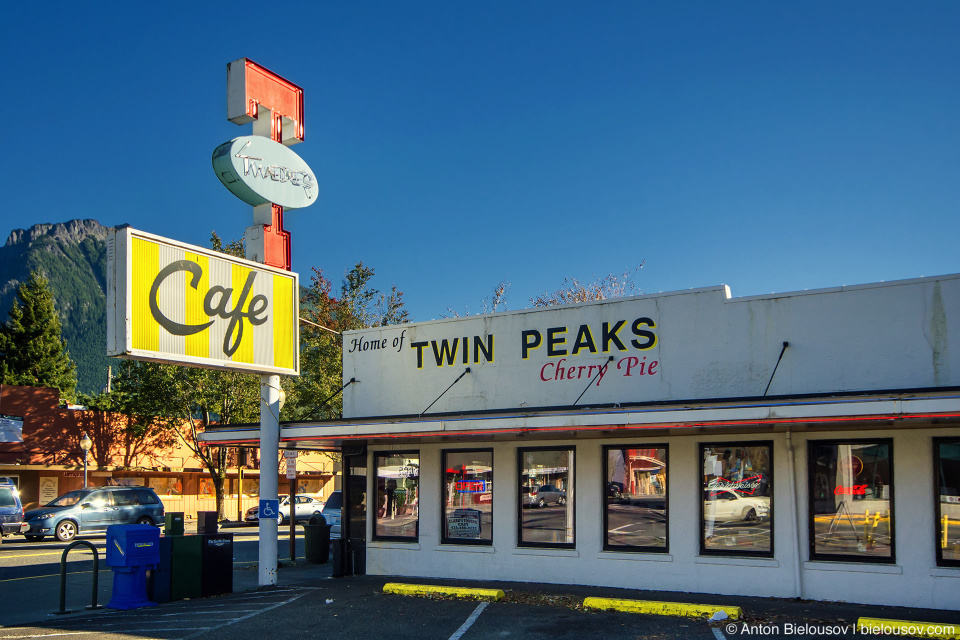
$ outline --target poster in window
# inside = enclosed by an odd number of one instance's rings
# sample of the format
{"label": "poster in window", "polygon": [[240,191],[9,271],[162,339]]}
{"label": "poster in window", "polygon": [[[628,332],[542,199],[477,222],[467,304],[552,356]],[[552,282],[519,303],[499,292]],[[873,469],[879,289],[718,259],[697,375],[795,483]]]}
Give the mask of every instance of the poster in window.
{"label": "poster in window", "polygon": [[179,478],[171,477],[161,477],[157,478],[150,478],[149,483],[150,488],[153,488],[159,496],[164,496],[173,497],[182,495],[182,483]]}
{"label": "poster in window", "polygon": [[39,484],[39,504],[45,505],[54,500],[59,496],[59,479],[56,477],[41,477]]}

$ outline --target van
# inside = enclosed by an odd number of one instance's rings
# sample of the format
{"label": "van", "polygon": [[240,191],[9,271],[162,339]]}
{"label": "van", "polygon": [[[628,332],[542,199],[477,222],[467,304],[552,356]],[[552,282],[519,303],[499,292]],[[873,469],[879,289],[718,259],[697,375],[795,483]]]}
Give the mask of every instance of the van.
{"label": "van", "polygon": [[0,543],[4,536],[23,533],[29,526],[24,520],[24,514],[18,490],[9,477],[2,477],[0,481]]}
{"label": "van", "polygon": [[164,522],[164,505],[153,490],[145,487],[104,487],[75,490],[63,495],[43,506],[26,512],[24,517],[29,527],[23,534],[28,541],[36,541],[51,535],[61,542],[71,541],[77,534],[105,531],[108,526],[116,524],[146,524],[158,526]]}
{"label": "van", "polygon": [[331,539],[340,539],[341,535],[341,523],[342,495],[341,491],[333,491],[324,505],[322,512],[321,512],[327,524],[331,525],[330,535]]}

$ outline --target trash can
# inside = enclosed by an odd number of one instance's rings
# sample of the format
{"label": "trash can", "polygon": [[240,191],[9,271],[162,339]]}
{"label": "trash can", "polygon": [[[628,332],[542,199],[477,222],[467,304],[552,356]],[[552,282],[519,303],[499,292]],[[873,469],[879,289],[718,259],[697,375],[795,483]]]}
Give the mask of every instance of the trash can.
{"label": "trash can", "polygon": [[165,514],[165,520],[164,535],[168,536],[175,535],[184,535],[184,512],[169,512]]}
{"label": "trash can", "polygon": [[201,539],[201,576],[200,583],[201,593],[203,597],[233,593],[233,533],[216,533],[192,536]]}
{"label": "trash can", "polygon": [[217,512],[213,511],[202,511],[197,513],[197,534],[216,534],[218,531],[218,521]]}
{"label": "trash can", "polygon": [[304,541],[305,555],[307,562],[317,564],[324,564],[328,562],[330,551],[330,532],[333,525],[328,525],[322,515],[318,516],[315,515],[310,518],[309,522],[303,525],[304,529]]}
{"label": "trash can", "polygon": [[168,539],[171,541],[172,568],[171,575],[170,600],[176,600],[199,597],[201,593],[201,561],[202,551],[201,547],[202,537],[195,535],[189,536],[172,536]]}
{"label": "trash can", "polygon": [[349,538],[349,546],[351,563],[352,575],[357,576],[361,576],[366,575],[365,566],[366,555],[365,540],[362,538]]}
{"label": "trash can", "polygon": [[331,542],[330,547],[330,551],[332,568],[331,577],[343,577],[348,575],[348,555],[346,551],[347,543],[347,539],[336,539]]}
{"label": "trash can", "polygon": [[106,606],[113,609],[125,610],[158,605],[147,598],[146,581],[147,568],[155,568],[160,561],[159,550],[159,529],[152,525],[135,525],[112,525],[107,528],[105,563],[114,571],[112,598]]}
{"label": "trash can", "polygon": [[160,536],[159,541],[159,561],[155,568],[147,570],[147,598],[153,602],[162,603],[171,601],[172,555],[173,538],[169,536]]}

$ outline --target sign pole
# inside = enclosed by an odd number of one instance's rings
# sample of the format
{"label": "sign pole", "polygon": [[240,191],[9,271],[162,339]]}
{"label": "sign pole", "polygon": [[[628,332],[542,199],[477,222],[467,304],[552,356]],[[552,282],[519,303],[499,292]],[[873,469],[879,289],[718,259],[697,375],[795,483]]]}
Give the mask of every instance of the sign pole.
{"label": "sign pole", "polygon": [[[245,234],[245,251],[248,259],[291,271],[290,234],[283,227],[283,207],[301,207],[312,203],[316,185],[314,176],[299,158],[284,148],[304,140],[303,89],[245,57],[227,64],[228,120],[237,124],[253,123],[253,137],[240,138],[220,146],[213,154],[214,168],[223,184],[242,200],[254,206],[254,223]],[[259,586],[275,586],[277,582],[279,441],[280,379],[278,375],[261,375],[261,388],[259,523]],[[295,495],[291,492],[291,522],[295,517]],[[296,542],[291,534],[291,546]],[[261,142],[264,137],[272,142]]]}
{"label": "sign pole", "polygon": [[277,514],[270,515],[264,514],[263,506],[265,502],[278,504],[279,445],[280,379],[278,375],[262,375],[261,380],[260,473],[259,497],[261,506],[258,523],[259,543],[259,564],[258,583],[260,587],[277,585],[278,535]]}

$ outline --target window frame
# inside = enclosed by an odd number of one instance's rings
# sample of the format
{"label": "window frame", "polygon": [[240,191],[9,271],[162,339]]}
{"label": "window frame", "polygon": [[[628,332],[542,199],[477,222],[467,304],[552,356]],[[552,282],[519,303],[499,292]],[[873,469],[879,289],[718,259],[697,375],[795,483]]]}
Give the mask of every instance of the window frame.
{"label": "window frame", "polygon": [[[698,488],[699,534],[699,555],[705,556],[749,557],[758,558],[773,558],[775,554],[775,490],[776,484],[774,480],[775,476],[774,463],[775,448],[773,440],[732,440],[734,441],[698,442],[698,460],[697,464],[698,478],[697,484]],[[704,484],[704,452],[706,448],[716,449],[729,448],[749,448],[752,447],[767,447],[769,451],[769,477],[773,488],[770,493],[770,515],[769,519],[770,547],[768,551],[724,549],[708,549],[706,545],[705,530],[706,522],[703,496],[707,488]]]}
{"label": "window frame", "polygon": [[[421,451],[417,449],[407,449],[395,451],[373,451],[373,495],[378,497],[378,472],[379,468],[378,461],[378,456],[391,457],[411,457],[415,455],[418,461],[418,476],[417,489],[420,490],[420,476],[419,471],[422,467]],[[377,525],[380,519],[378,515],[380,503],[376,502],[368,502],[372,507],[373,523],[371,541],[396,542],[415,544],[419,543],[419,510],[416,517],[415,536],[386,536],[377,534]]]}
{"label": "window frame", "polygon": [[[613,444],[603,445],[601,452],[602,459],[601,500],[603,507],[602,527],[603,547],[604,551],[631,553],[669,553],[670,543],[669,510],[669,494],[672,483],[670,479],[669,446],[664,443],[652,443],[650,444]],[[609,514],[606,485],[609,472],[608,463],[609,459],[608,451],[612,449],[663,449],[665,453],[665,476],[667,480],[667,486],[664,495],[664,512],[666,535],[665,546],[609,545],[609,527],[608,522]]]}
{"label": "window frame", "polygon": [[[577,482],[576,477],[577,449],[576,445],[562,445],[554,446],[517,447],[517,459],[516,476],[517,484],[515,495],[517,510],[516,519],[517,547],[530,548],[565,549],[575,549],[577,536],[576,525],[576,508]],[[573,500],[570,499],[569,490],[566,502],[570,508],[573,541],[569,543],[531,542],[523,540],[523,498],[520,489],[524,486],[523,479],[524,454],[537,451],[565,451],[573,455],[573,460],[569,467],[570,480],[569,485],[574,488]]]}
{"label": "window frame", "polygon": [[[832,439],[811,439],[807,441],[807,491],[808,559],[812,562],[844,562],[874,564],[896,564],[895,492],[896,494],[895,479],[893,438],[834,438]],[[816,553],[815,509],[812,497],[814,484],[814,461],[813,450],[815,446],[830,445],[843,445],[847,444],[885,444],[888,448],[889,478],[889,496],[891,551],[889,558],[880,557],[860,556],[849,554],[828,554]]]}
{"label": "window frame", "polygon": [[933,449],[933,482],[935,510],[934,543],[936,554],[936,564],[940,567],[960,568],[960,558],[953,560],[943,558],[943,549],[941,545],[942,527],[942,504],[939,497],[940,483],[939,473],[940,465],[940,446],[944,444],[954,444],[960,447],[960,437],[936,437],[932,439]]}
{"label": "window frame", "polygon": [[[493,491],[491,491],[491,532],[490,540],[461,538],[449,538],[446,534],[446,516],[445,505],[441,503],[440,516],[440,538],[441,544],[493,546]],[[495,456],[493,448],[460,448],[456,449],[441,449],[441,457],[440,474],[441,500],[445,499],[446,470],[447,466],[446,459],[448,453],[490,453],[491,478],[494,476],[494,460]]]}

